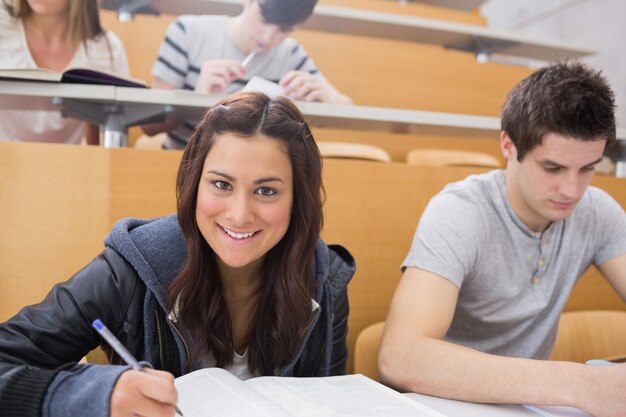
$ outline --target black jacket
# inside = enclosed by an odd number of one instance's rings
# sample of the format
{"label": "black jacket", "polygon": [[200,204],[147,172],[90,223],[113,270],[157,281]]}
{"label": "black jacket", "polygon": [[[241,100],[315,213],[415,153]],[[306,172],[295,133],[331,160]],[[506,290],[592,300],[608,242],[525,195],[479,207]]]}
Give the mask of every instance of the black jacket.
{"label": "black jacket", "polygon": [[[150,362],[156,369],[164,369],[178,376],[186,369],[191,340],[183,327],[169,320],[164,305],[165,291],[185,257],[184,242],[175,215],[150,221],[127,219],[118,223],[105,242],[107,247],[101,254],[66,283],[56,285],[42,303],[25,308],[7,322],[0,325],[0,409],[3,417],[16,416],[65,416],[74,415],[105,416],[109,414],[110,394],[118,377],[128,367],[118,366],[77,365],[73,363],[101,344],[101,339],[91,326],[93,319],[100,318],[137,359]],[[316,250],[316,290],[313,298],[320,306],[313,311],[311,324],[297,354],[280,372],[280,376],[324,376],[344,373],[347,356],[346,342],[348,308],[347,285],[354,272],[354,260],[342,246],[326,246],[320,241]],[[108,352],[111,363],[122,364],[117,356]]]}

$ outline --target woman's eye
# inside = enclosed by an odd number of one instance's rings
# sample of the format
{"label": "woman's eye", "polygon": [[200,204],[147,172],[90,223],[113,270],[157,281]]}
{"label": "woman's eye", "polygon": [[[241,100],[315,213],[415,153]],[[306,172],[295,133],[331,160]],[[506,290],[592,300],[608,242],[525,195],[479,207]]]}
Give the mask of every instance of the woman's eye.
{"label": "woman's eye", "polygon": [[262,187],[257,190],[257,194],[265,196],[272,196],[276,194],[277,193],[275,189],[264,187]]}
{"label": "woman's eye", "polygon": [[212,182],[216,188],[220,189],[221,190],[228,190],[232,189],[231,185],[227,182],[217,180],[219,181],[214,181]]}

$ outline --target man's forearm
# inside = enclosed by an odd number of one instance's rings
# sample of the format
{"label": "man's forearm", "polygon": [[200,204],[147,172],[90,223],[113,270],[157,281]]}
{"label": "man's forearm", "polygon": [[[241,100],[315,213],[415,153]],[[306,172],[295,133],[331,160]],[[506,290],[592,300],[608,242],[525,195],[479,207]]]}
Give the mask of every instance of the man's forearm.
{"label": "man's forearm", "polygon": [[401,390],[418,392],[443,397],[475,402],[494,403],[523,403],[547,405],[567,405],[581,408],[581,393],[585,385],[585,365],[565,362],[556,362],[496,356],[483,353],[447,342],[429,338],[411,340],[411,346],[405,340],[402,347],[383,346],[379,360],[380,373],[384,382]]}

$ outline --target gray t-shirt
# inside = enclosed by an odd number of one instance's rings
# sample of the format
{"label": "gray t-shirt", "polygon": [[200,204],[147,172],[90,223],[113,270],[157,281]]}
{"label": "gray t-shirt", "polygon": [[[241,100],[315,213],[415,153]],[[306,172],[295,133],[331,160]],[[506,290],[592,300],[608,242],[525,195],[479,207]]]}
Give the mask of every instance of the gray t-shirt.
{"label": "gray t-shirt", "polygon": [[419,222],[410,251],[401,268],[415,267],[432,272],[447,279],[460,288],[457,306],[446,340],[482,351],[499,355],[543,359],[548,358],[554,342],[559,316],[575,283],[591,264],[598,265],[626,252],[626,216],[621,206],[604,191],[590,186],[568,219],[552,223],[543,233],[533,232],[519,219],[507,200],[503,170],[496,170],[483,174],[470,176],[464,180],[447,186],[429,202]]}
{"label": "gray t-shirt", "polygon": [[[200,70],[204,61],[218,59],[233,59],[240,62],[248,55],[240,51],[228,35],[227,28],[227,16],[209,15],[182,15],[168,27],[157,60],[152,69],[152,74],[178,89],[194,90],[197,83]],[[283,42],[265,53],[256,55],[246,66],[246,79],[236,80],[227,87],[223,94],[230,94],[243,88],[250,78],[255,75],[277,83],[289,70],[302,70],[323,77],[302,46],[293,39],[287,37]],[[199,120],[187,120],[182,126],[170,132],[164,145],[167,148],[180,149],[185,147]]]}

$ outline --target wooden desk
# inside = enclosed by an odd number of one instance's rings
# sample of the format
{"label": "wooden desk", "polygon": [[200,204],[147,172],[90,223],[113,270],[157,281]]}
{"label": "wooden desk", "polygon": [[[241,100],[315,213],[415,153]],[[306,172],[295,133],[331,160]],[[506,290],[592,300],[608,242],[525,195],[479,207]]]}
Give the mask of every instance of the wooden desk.
{"label": "wooden desk", "polygon": [[[551,61],[561,60],[565,58],[576,58],[595,53],[592,48],[535,38],[514,33],[508,33],[477,26],[404,15],[322,4],[317,4],[314,14],[300,26],[306,29],[364,36],[376,36],[381,38],[439,45],[448,48],[489,55],[494,53],[504,55]],[[127,19],[134,13],[163,13],[176,15],[185,14],[218,14],[237,15],[242,7],[240,0],[179,0],[175,2],[168,0],[104,0],[101,7],[116,11]]]}
{"label": "wooden desk", "polygon": [[[0,109],[34,109],[52,111],[61,111],[63,115],[89,121],[100,125],[102,133],[101,144],[105,147],[127,147],[128,127],[135,125],[160,120],[167,114],[176,114],[191,118],[199,118],[204,111],[223,96],[205,95],[182,90],[159,90],[93,85],[66,84],[0,80]],[[295,102],[307,118],[317,140],[345,141],[366,143],[385,148],[394,160],[403,160],[407,150],[391,150],[399,147],[414,148],[414,137],[435,138],[459,138],[458,142],[475,138],[474,145],[457,144],[456,147],[493,144],[494,154],[500,157],[496,140],[499,136],[500,119],[495,117],[366,106]],[[626,140],[626,128],[618,128],[617,137]],[[619,169],[619,176],[626,176],[626,169]],[[382,141],[377,132],[388,134]],[[348,137],[357,133],[360,137],[356,140]],[[430,147],[443,147],[438,141]],[[625,164],[617,157],[620,166]]]}
{"label": "wooden desk", "polygon": [[[126,146],[126,133],[129,126],[143,123],[168,114],[176,114],[188,117],[199,116],[223,96],[205,95],[182,90],[159,90],[93,85],[74,85],[0,80],[0,109],[36,109],[52,111],[62,111],[65,115],[84,119],[102,126],[105,147],[117,147]],[[364,106],[295,102],[313,127],[318,127],[369,131],[374,130],[398,133],[412,133],[474,137],[496,136],[499,129],[499,118],[493,117]]]}
{"label": "wooden desk", "polygon": [[[362,130],[369,131],[374,130],[401,133],[417,133],[426,134],[457,135],[471,137],[484,137],[498,132],[500,125],[499,117],[492,117],[468,115],[366,106],[303,102],[294,102],[306,117],[312,127]],[[117,102],[138,105],[155,104],[159,103],[172,105],[174,113],[193,115],[198,115],[219,100],[222,96],[200,95],[188,91],[176,90],[172,91],[146,90],[139,91],[129,88],[117,88],[116,96]]]}
{"label": "wooden desk", "polygon": [[[470,11],[475,9],[479,7],[485,0],[416,0],[417,2],[441,7],[458,9],[466,11]],[[413,0],[404,0],[406,3]],[[394,0],[399,2],[401,0]]]}

